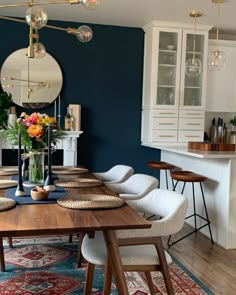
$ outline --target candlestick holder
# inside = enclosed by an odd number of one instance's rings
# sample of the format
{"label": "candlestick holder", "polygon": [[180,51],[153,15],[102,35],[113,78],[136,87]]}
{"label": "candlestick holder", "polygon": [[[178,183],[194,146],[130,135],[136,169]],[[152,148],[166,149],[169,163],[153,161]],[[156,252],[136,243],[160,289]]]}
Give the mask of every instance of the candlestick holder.
{"label": "candlestick holder", "polygon": [[15,196],[24,196],[25,194],[23,186],[22,171],[22,167],[21,150],[21,133],[19,129],[18,134],[18,184],[15,194]]}
{"label": "candlestick holder", "polygon": [[51,126],[49,123],[48,128],[48,168],[47,175],[46,179],[44,183],[44,189],[48,191],[55,191],[56,187],[54,184],[54,181],[52,175],[52,161],[51,144]]}

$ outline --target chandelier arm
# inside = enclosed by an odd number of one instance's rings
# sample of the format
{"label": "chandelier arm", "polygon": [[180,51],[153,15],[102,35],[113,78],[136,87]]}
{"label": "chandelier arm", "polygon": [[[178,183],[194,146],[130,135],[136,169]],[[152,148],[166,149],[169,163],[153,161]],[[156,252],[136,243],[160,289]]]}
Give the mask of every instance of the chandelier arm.
{"label": "chandelier arm", "polygon": [[2,19],[12,21],[26,24],[25,20],[22,20],[17,18],[4,16],[0,15],[0,19]]}
{"label": "chandelier arm", "polygon": [[81,0],[56,0],[54,1],[37,2],[18,3],[12,4],[6,4],[0,5],[0,8],[9,8],[14,7],[31,6],[40,5],[57,4],[66,4],[64,3],[73,4],[81,4]]}
{"label": "chandelier arm", "polygon": [[[74,28],[64,28],[56,26],[48,25],[43,26],[50,29],[53,29],[58,30],[66,32],[70,34],[75,34],[77,30]],[[18,19],[18,18],[3,16],[0,15],[0,19],[1,19],[17,22],[26,24],[25,20]]]}

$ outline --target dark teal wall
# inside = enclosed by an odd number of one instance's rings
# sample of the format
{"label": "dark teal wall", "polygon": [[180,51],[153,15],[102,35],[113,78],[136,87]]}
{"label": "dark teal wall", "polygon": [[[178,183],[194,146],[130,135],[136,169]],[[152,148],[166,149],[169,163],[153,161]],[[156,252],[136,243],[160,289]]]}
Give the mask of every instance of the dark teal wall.
{"label": "dark teal wall", "polygon": [[[78,163],[86,165],[93,171],[104,171],[116,164],[125,164],[133,166],[136,173],[150,173],[146,165],[147,161],[159,158],[159,150],[143,147],[140,142],[141,126],[142,84],[143,54],[144,33],[142,29],[136,28],[96,25],[90,25],[93,30],[94,36],[91,42],[85,44],[78,42],[76,38],[59,31],[43,28],[40,32],[40,40],[45,46],[48,52],[55,57],[62,69],[64,81],[61,94],[62,104],[62,116],[64,116],[68,103],[82,104],[82,119],[81,123],[84,134],[79,138]],[[28,46],[28,29],[27,25],[0,20],[0,33],[1,37],[0,54],[0,65],[4,62],[5,58],[15,50]],[[52,24],[64,27],[78,27],[79,23],[53,22]],[[53,104],[49,107],[42,110],[53,116]],[[18,114],[22,111],[19,107]]]}

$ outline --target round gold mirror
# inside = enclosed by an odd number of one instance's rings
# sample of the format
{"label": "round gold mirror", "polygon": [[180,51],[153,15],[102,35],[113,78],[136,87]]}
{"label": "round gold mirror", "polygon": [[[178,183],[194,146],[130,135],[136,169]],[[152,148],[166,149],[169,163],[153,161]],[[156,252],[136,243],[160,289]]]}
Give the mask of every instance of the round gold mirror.
{"label": "round gold mirror", "polygon": [[47,106],[55,100],[61,91],[63,78],[62,77],[62,73],[59,65],[55,59],[48,53],[42,58],[27,58],[27,47],[13,52],[4,62],[1,69],[1,85],[4,91],[11,93],[12,95],[13,102],[20,106],[33,109],[36,108],[42,108]]}

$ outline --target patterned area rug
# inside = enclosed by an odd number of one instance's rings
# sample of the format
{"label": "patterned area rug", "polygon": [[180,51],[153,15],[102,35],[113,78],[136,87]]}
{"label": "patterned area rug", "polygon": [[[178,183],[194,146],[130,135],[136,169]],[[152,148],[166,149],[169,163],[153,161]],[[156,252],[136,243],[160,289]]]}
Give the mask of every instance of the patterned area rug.
{"label": "patterned area rug", "polygon": [[[86,262],[83,263],[82,267],[78,269],[76,263],[77,242],[75,238],[72,244],[68,243],[68,236],[50,237],[23,239],[13,239],[14,248],[9,250],[7,241],[4,240],[6,268],[6,272],[0,274],[0,295],[78,295],[83,294],[85,280]],[[174,262],[170,267],[171,276],[175,294],[182,295],[213,295],[213,293],[209,290],[197,279],[180,264],[174,258]],[[150,294],[147,287],[145,276],[141,273],[130,273],[126,273],[126,278],[130,295],[146,295]],[[97,267],[96,269],[92,295],[102,295],[103,273],[101,268]],[[159,272],[152,273],[155,286],[155,293],[161,295],[166,295],[165,285],[162,276]],[[113,295],[117,294],[116,287],[113,282],[111,293]]]}

